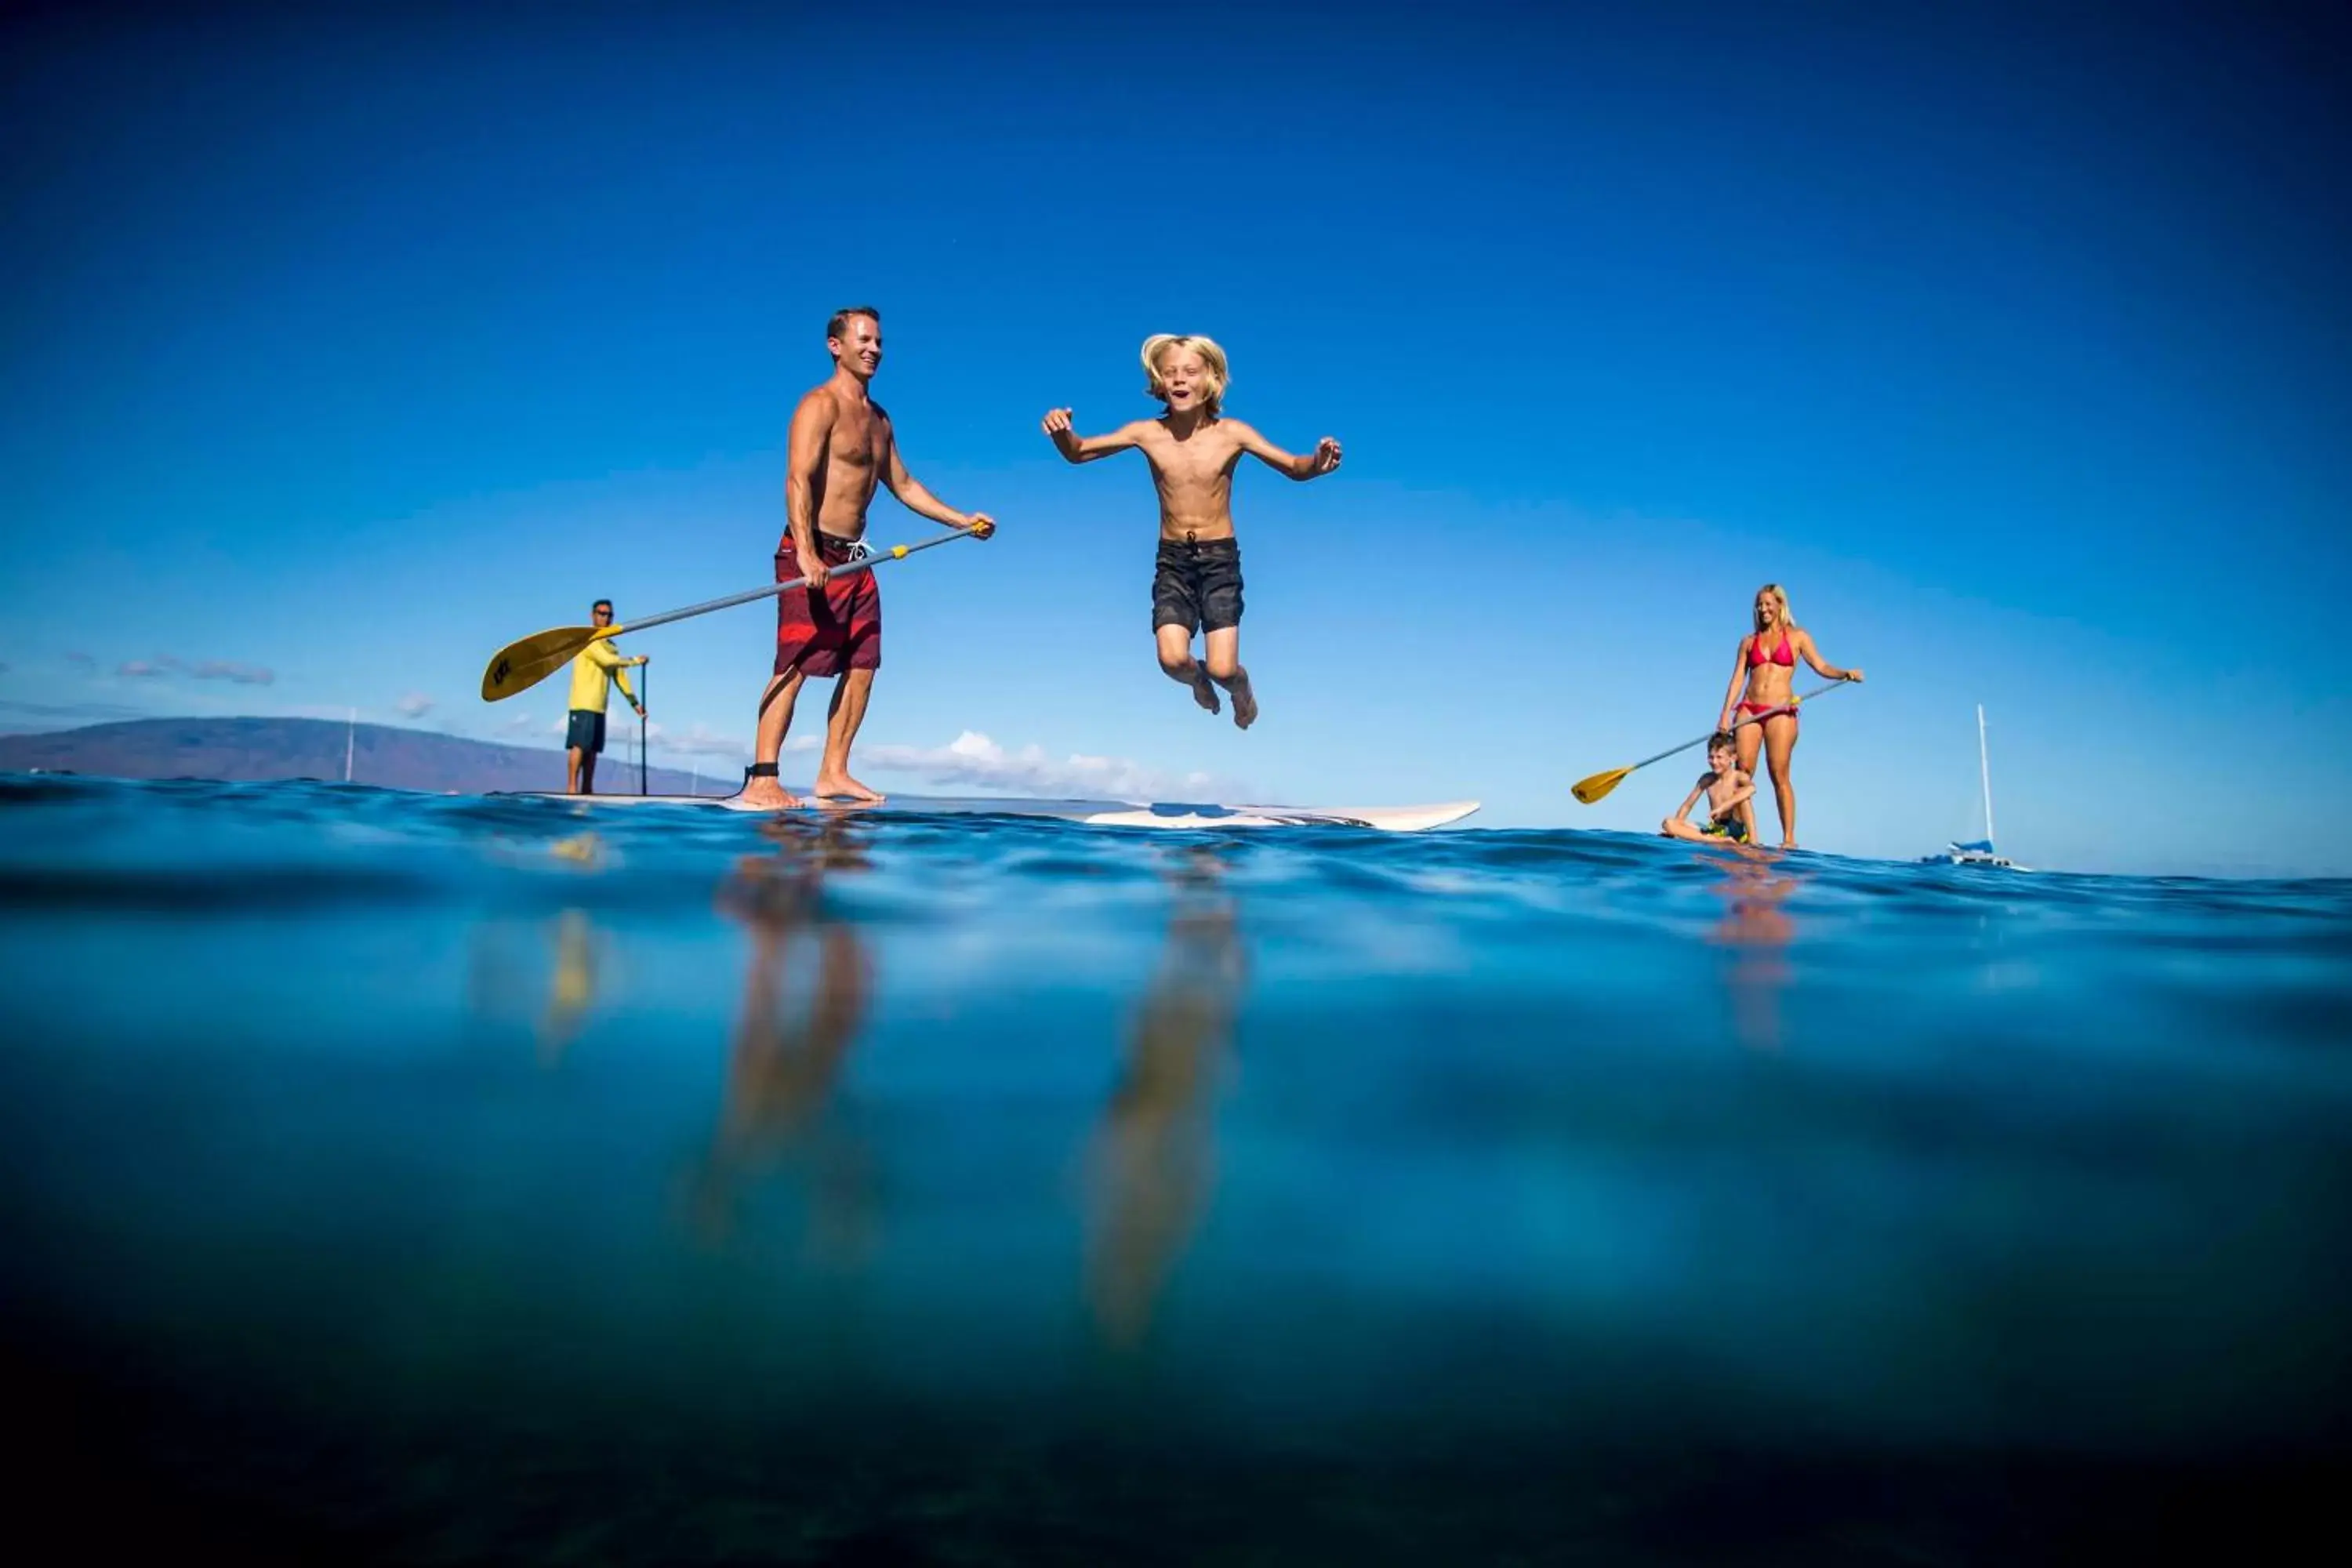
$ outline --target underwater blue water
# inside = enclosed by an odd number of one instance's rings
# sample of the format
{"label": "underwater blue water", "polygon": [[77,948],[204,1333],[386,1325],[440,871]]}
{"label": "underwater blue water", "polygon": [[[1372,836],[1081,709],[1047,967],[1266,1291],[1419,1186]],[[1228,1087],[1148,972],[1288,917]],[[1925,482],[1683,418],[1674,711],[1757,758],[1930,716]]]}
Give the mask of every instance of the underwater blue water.
{"label": "underwater blue water", "polygon": [[0,777],[0,1114],[6,1142],[6,1308],[16,1369],[90,1424],[83,1456],[205,1527],[321,1531],[347,1556],[761,1557],[781,1561],[1534,1561],[1567,1542],[1638,1560],[1875,1560],[2032,1555],[2071,1518],[2020,1475],[2168,1476],[2175,1496],[2221,1472],[2340,1476],[2352,1335],[2352,883],[2140,880],[1748,855],[1595,832],[1106,829],[1007,816],[617,811],[354,788]]}

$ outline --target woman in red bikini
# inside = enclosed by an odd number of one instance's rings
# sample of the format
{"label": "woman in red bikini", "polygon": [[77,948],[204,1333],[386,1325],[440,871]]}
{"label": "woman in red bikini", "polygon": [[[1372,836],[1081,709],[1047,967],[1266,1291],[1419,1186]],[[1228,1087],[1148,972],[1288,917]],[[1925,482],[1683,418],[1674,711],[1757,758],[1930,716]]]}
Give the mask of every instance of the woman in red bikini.
{"label": "woman in red bikini", "polygon": [[1781,828],[1783,848],[1796,848],[1794,794],[1790,775],[1790,763],[1800,724],[1791,698],[1795,663],[1800,657],[1815,671],[1828,679],[1863,681],[1863,670],[1832,668],[1822,660],[1809,633],[1792,624],[1786,591],[1775,583],[1759,590],[1754,604],[1754,632],[1741,639],[1717,729],[1735,733],[1739,768],[1753,776],[1759,743],[1769,765]]}

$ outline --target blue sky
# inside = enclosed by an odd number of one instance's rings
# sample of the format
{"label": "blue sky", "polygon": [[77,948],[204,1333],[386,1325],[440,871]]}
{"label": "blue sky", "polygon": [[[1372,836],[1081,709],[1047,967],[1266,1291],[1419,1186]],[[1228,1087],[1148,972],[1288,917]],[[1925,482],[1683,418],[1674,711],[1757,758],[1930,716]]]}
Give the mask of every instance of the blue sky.
{"label": "blue sky", "polygon": [[[5,69],[10,144],[0,503],[10,521],[0,725],[32,729],[124,713],[334,712],[554,743],[561,684],[488,708],[473,694],[490,650],[611,595],[626,618],[758,584],[782,523],[782,437],[793,402],[825,373],[822,322],[836,304],[881,304],[889,350],[878,384],[915,473],[1004,532],[887,569],[887,657],[866,737],[877,784],[940,788],[961,735],[967,777],[1348,805],[1482,797],[1486,825],[1645,827],[1678,802],[1695,767],[1664,763],[1588,809],[1566,787],[1711,724],[1754,587],[1780,580],[1828,656],[1872,678],[1815,711],[1797,756],[1805,841],[1824,850],[1906,857],[1975,830],[1974,703],[1990,710],[2001,839],[2028,863],[2089,869],[2352,873],[2323,807],[2352,758],[2336,607],[2352,588],[2346,221],[2331,174],[2346,116],[2324,90],[2336,43],[2280,14],[2259,25],[1994,14],[1906,21],[1852,5],[1767,23],[1747,8],[1182,10],[1181,31],[1095,6],[940,11],[881,5],[856,14],[502,12],[499,20],[15,26]],[[1139,458],[1067,468],[1036,429],[1063,403],[1089,432],[1145,414],[1134,353],[1154,331],[1210,332],[1234,355],[1233,410],[1294,450],[1339,436],[1347,468],[1307,487],[1245,471],[1235,493],[1250,595],[1243,641],[1266,713],[1246,736],[1196,712],[1150,659],[1151,488]],[[773,626],[756,606],[648,633],[654,708],[673,760],[739,767]],[[932,531],[884,499],[873,519],[885,542]]]}

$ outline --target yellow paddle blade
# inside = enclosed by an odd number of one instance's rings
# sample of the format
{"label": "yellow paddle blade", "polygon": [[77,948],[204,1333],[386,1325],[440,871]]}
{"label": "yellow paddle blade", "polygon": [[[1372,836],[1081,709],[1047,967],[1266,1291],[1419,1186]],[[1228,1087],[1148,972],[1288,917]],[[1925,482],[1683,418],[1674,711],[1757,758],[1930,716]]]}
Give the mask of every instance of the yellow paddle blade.
{"label": "yellow paddle blade", "polygon": [[1629,767],[1601,773],[1584,779],[1572,786],[1571,793],[1581,804],[1591,805],[1606,796],[1633,770]]}
{"label": "yellow paddle blade", "polygon": [[594,639],[618,635],[626,628],[616,626],[607,628],[579,626],[549,629],[509,645],[494,655],[487,667],[481,687],[482,700],[494,702],[526,690],[573,659]]}

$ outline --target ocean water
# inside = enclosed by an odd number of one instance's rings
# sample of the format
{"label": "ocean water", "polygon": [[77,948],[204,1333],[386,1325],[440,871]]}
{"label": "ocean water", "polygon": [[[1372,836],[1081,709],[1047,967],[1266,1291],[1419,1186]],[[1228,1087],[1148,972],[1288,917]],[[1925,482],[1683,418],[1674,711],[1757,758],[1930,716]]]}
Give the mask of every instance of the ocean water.
{"label": "ocean water", "polygon": [[2075,1562],[2179,1546],[2201,1531],[2259,1560],[2345,1482],[2352,1340],[2352,883],[2143,880],[1751,856],[1580,832],[1132,831],[988,815],[620,812],[351,788],[0,777],[0,943],[7,1340],[25,1490],[89,1545],[226,1543],[245,1561],[1106,1563]]}

